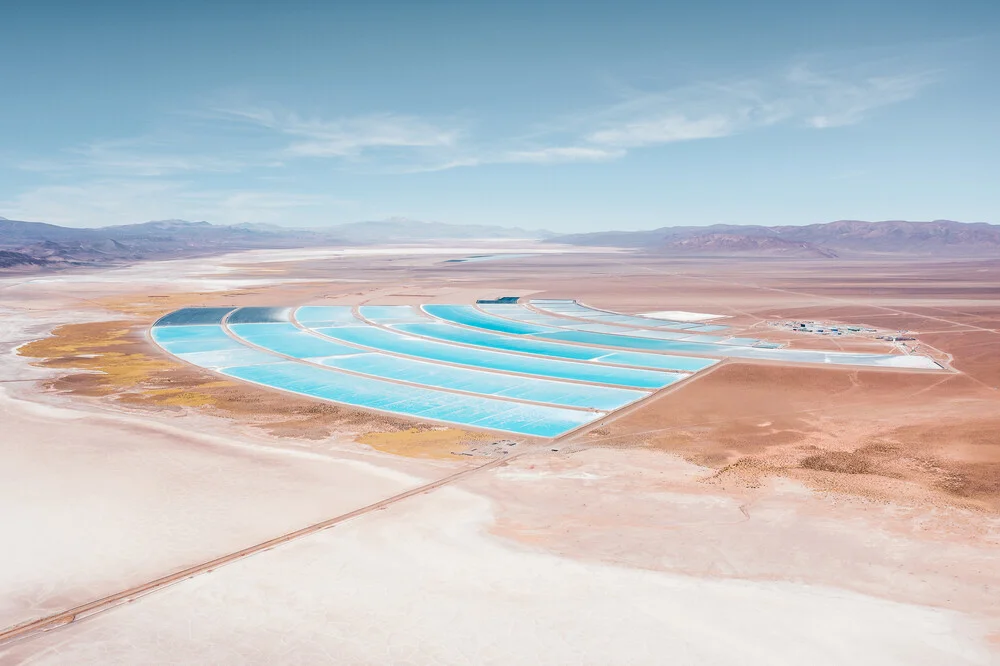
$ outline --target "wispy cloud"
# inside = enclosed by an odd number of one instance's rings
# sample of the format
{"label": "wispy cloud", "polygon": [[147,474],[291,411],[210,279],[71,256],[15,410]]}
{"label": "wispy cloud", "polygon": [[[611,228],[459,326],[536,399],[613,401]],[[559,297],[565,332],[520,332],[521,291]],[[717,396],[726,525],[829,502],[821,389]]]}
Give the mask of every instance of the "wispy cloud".
{"label": "wispy cloud", "polygon": [[732,133],[737,127],[732,118],[719,114],[693,119],[680,114],[670,114],[662,117],[645,118],[612,126],[592,132],[585,138],[593,143],[627,148],[701,139],[723,137]]}
{"label": "wispy cloud", "polygon": [[92,180],[72,185],[51,185],[34,188],[0,204],[5,216],[15,219],[35,220],[72,225],[96,226],[131,223],[157,219],[178,218],[226,223],[258,222],[267,223],[328,223],[331,211],[354,208],[356,202],[325,195],[279,191],[224,189],[200,189],[196,183],[177,180],[116,178]]}
{"label": "wispy cloud", "polygon": [[260,108],[226,108],[215,110],[219,118],[237,120],[254,124],[295,138],[283,150],[286,155],[296,157],[354,157],[369,149],[394,148],[446,147],[455,145],[464,132],[452,122],[447,125],[412,116],[387,113],[380,113],[327,120],[314,118],[306,119],[294,113]]}
{"label": "wispy cloud", "polygon": [[616,159],[624,155],[624,151],[620,150],[586,146],[555,146],[540,149],[511,151],[500,155],[493,161],[500,163],[517,163],[550,164],[572,162],[596,162]]}
{"label": "wispy cloud", "polygon": [[799,63],[764,77],[704,82],[661,91],[637,91],[630,88],[619,102],[549,122],[525,140],[531,145],[521,147],[449,145],[460,156],[448,151],[435,155],[438,160],[407,166],[406,171],[434,171],[483,165],[519,163],[543,165],[576,162],[595,162],[619,159],[634,150],[680,142],[722,138],[780,125],[806,127],[820,130],[860,123],[879,109],[912,99],[937,79],[937,72],[871,73],[878,67],[869,65],[830,71]]}
{"label": "wispy cloud", "polygon": [[637,148],[677,142],[724,137],[780,124],[797,125],[823,129],[859,123],[877,109],[912,99],[937,79],[934,71],[889,75],[868,75],[853,70],[822,73],[804,64],[798,64],[774,76],[733,81],[703,83],[671,90],[632,94],[622,102],[594,113],[592,122],[599,127],[585,135],[585,141],[597,145]]}
{"label": "wispy cloud", "polygon": [[442,161],[428,161],[404,167],[397,171],[401,173],[422,173],[451,170],[457,168],[506,164],[562,164],[574,162],[603,162],[617,159],[625,155],[625,151],[619,148],[610,148],[590,146],[552,146],[548,147],[529,149],[491,152],[483,152],[479,155],[453,158],[447,158]]}
{"label": "wispy cloud", "polygon": [[91,175],[139,177],[155,177],[176,175],[186,173],[237,173],[252,167],[281,166],[281,162],[276,156],[263,153],[251,153],[244,150],[218,150],[218,154],[206,152],[205,147],[189,146],[183,151],[183,141],[151,136],[131,138],[95,141],[69,149],[58,158],[26,160],[17,163],[20,170],[45,173],[86,172]]}
{"label": "wispy cloud", "polygon": [[[7,201],[0,202],[7,217],[25,220],[39,220],[58,224],[81,225],[98,225],[140,221],[158,218],[159,204],[164,204],[173,199],[181,189],[177,183],[145,180],[122,180],[110,179],[77,183],[70,185],[46,185],[30,189]],[[175,213],[163,217],[179,217]]]}
{"label": "wispy cloud", "polygon": [[913,100],[941,76],[937,71],[907,69],[896,62],[867,63],[845,67],[824,67],[814,61],[795,63],[765,75],[640,91],[621,86],[616,101],[550,120],[522,131],[489,132],[487,116],[473,124],[466,114],[432,117],[385,112],[336,116],[307,116],[276,105],[231,104],[183,116],[185,120],[145,136],[98,140],[66,149],[61,155],[14,161],[21,170],[39,172],[43,184],[0,203],[2,215],[58,222],[103,224],[169,217],[185,217],[223,222],[286,222],[285,215],[292,211],[297,221],[320,222],[331,210],[356,205],[327,195],[288,191],[305,171],[322,165],[369,174],[436,172],[492,165],[551,165],[601,163],[621,159],[631,152],[679,143],[721,138],[782,126],[824,131],[860,123],[889,106]]}
{"label": "wispy cloud", "polygon": [[[618,102],[547,122],[543,129],[520,137],[473,134],[469,121],[459,115],[437,118],[385,112],[337,117],[305,116],[277,105],[227,104],[193,116],[201,123],[187,135],[159,135],[95,142],[69,150],[60,160],[26,160],[19,165],[25,170],[53,172],[79,170],[108,176],[157,177],[190,174],[228,174],[283,167],[303,159],[339,161],[342,168],[371,173],[414,173],[501,164],[555,165],[577,162],[602,162],[620,159],[630,151],[674,143],[721,138],[777,125],[802,126],[819,130],[857,124],[879,109],[910,100],[936,80],[937,73],[926,71],[887,72],[869,64],[837,69],[799,62],[765,76],[697,83],[665,90],[639,91],[624,87]],[[210,135],[208,146],[199,145],[198,136]]]}
{"label": "wispy cloud", "polygon": [[786,76],[790,84],[802,95],[806,123],[810,126],[819,129],[852,125],[861,122],[870,112],[883,107],[913,99],[926,87],[935,81],[939,73],[931,71],[894,75],[881,75],[869,76],[858,79],[842,78],[821,74],[805,66],[796,66]]}

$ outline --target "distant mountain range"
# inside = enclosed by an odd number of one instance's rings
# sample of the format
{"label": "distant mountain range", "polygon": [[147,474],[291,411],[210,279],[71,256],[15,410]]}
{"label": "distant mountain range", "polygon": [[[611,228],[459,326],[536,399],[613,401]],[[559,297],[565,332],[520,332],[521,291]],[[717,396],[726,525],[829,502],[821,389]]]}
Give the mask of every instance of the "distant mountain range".
{"label": "distant mountain range", "polygon": [[0,269],[36,270],[41,267],[104,265],[149,260],[204,256],[242,250],[364,245],[384,243],[412,243],[442,240],[545,238],[551,236],[550,232],[491,226],[469,226],[417,221],[399,218],[334,226],[323,229],[294,229],[272,225],[252,224],[224,225],[178,220],[153,221],[139,224],[93,228],[71,228],[35,222],[15,221],[0,217]]}
{"label": "distant mountain range", "polygon": [[418,221],[400,218],[347,224],[320,229],[297,229],[261,224],[214,225],[207,222],[170,220],[97,228],[74,228],[0,218],[0,269],[29,271],[55,267],[111,265],[138,261],[203,256],[243,250],[429,242],[438,240],[535,239],[569,245],[635,248],[658,254],[685,256],[741,256],[826,258],[889,255],[1000,256],[1000,225],[946,221],[921,222],[889,221],[879,222],[845,221],[799,226],[758,226],[716,225],[705,227],[666,227],[649,231],[613,231],[567,235],[495,226],[470,226]]}
{"label": "distant mountain range", "polygon": [[1000,256],[1000,226],[983,223],[966,223],[944,220],[929,222],[888,221],[873,222],[843,220],[829,223],[798,226],[760,226],[716,225],[705,227],[665,227],[648,231],[614,231],[555,236],[545,241],[570,245],[639,248],[654,253],[670,255],[726,256],[785,256],[831,258],[842,256],[893,254],[967,256]]}

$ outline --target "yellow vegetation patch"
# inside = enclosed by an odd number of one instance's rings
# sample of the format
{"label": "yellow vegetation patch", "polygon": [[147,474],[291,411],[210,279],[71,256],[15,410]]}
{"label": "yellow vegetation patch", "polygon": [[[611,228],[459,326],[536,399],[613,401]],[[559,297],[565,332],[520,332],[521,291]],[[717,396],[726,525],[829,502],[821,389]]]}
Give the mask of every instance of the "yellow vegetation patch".
{"label": "yellow vegetation patch", "polygon": [[[181,407],[191,407],[214,406],[218,400],[209,394],[184,388],[167,388],[165,389],[154,389],[146,391],[145,395],[157,404]],[[211,382],[199,385],[197,388],[210,388],[220,386],[228,386],[228,382]]]}
{"label": "yellow vegetation patch", "polygon": [[54,388],[85,396],[116,396],[118,400],[134,406],[153,405],[184,407],[217,406],[222,399],[217,390],[234,387],[232,382],[213,380],[207,374],[167,358],[146,353],[145,344],[137,325],[127,321],[112,321],[65,325],[54,329],[50,337],[24,345],[17,351],[23,356],[41,359],[37,364],[44,367],[79,370],[87,372],[56,379],[49,384]]}
{"label": "yellow vegetation patch", "polygon": [[127,321],[108,321],[104,322],[62,325],[54,329],[50,337],[22,345],[17,352],[22,356],[38,358],[52,358],[71,355],[92,353],[112,346],[132,344],[124,339],[131,331],[131,323]]}
{"label": "yellow vegetation patch", "polygon": [[380,451],[396,455],[419,458],[454,459],[453,452],[463,451],[471,443],[488,439],[488,435],[449,428],[443,429],[420,430],[413,428],[405,431],[368,433],[356,438],[358,442]]}
{"label": "yellow vegetation patch", "polygon": [[98,373],[78,383],[77,390],[86,395],[106,395],[144,385],[156,373],[178,367],[177,363],[154,357],[130,348],[136,345],[131,323],[124,321],[102,322],[64,325],[54,329],[50,337],[21,346],[17,351],[22,356],[45,359],[38,364],[47,367],[74,369]]}
{"label": "yellow vegetation patch", "polygon": [[[36,359],[35,365],[76,371],[48,381],[49,388],[68,394],[109,399],[132,408],[155,409],[197,408],[210,410],[266,430],[276,436],[324,440],[334,432],[378,431],[382,436],[365,443],[387,452],[420,457],[444,457],[482,436],[457,430],[415,432],[416,437],[394,431],[407,423],[386,415],[380,415],[232,381],[220,380],[217,375],[158,353],[144,335],[148,323],[135,320],[111,321],[65,325],[55,328],[49,337],[23,345],[17,350],[20,355]],[[166,307],[172,310],[176,302]]]}

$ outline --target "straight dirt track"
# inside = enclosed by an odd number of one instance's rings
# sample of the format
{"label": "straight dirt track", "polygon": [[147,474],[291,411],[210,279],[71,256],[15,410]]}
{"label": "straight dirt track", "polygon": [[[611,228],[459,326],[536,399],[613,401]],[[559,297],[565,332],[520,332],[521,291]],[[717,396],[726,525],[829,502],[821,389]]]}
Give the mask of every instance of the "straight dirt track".
{"label": "straight dirt track", "polygon": [[390,506],[395,503],[417,495],[428,493],[478,472],[497,467],[522,454],[516,454],[503,457],[471,469],[467,469],[352,511],[323,521],[177,572],[55,614],[8,628],[0,632],[0,646],[35,634],[58,628],[113,608],[174,584],[281,545],[330,528],[346,521]]}
{"label": "straight dirt track", "polygon": [[[0,632],[0,646],[19,640],[27,639],[36,634],[56,629],[112,609],[119,605],[131,602],[141,597],[202,574],[209,573],[217,568],[333,527],[341,523],[390,506],[400,501],[422,494],[428,493],[477,473],[501,466],[526,453],[519,453],[502,457],[473,468],[467,469],[360,508],[217,558],[147,582],[67,610],[5,629]],[[585,425],[549,441],[550,446],[570,442],[593,428],[606,424],[611,420],[630,413],[641,404],[646,404],[655,392],[650,397],[623,409],[599,422]]]}
{"label": "straight dirt track", "polygon": [[[56,629],[98,614],[185,580],[210,572],[217,568],[333,527],[341,523],[390,506],[400,501],[441,488],[477,473],[501,466],[528,453],[524,452],[505,456],[473,468],[464,470],[360,508],[217,558],[147,582],[67,610],[8,628],[0,632],[0,646],[19,640],[27,639],[36,634]],[[581,426],[547,442],[548,446],[568,445],[592,430],[626,416],[647,405],[655,399],[679,389],[725,365],[724,361],[681,381],[654,392],[647,397],[608,415],[602,420]]]}

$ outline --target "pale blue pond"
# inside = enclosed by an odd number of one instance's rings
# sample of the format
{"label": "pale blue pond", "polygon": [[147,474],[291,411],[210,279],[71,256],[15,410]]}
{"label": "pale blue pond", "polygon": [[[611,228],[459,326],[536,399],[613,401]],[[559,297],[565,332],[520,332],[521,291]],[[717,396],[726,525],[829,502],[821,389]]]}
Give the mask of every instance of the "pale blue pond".
{"label": "pale blue pond", "polygon": [[436,305],[423,306],[425,311],[444,321],[490,331],[520,335],[532,335],[539,338],[577,342],[587,345],[598,345],[644,351],[663,352],[691,353],[709,356],[727,356],[726,347],[716,346],[714,342],[693,342],[664,340],[632,336],[626,328],[614,333],[602,333],[561,328],[539,324],[522,323],[500,318],[477,310],[471,306],[454,305],[450,306]]}
{"label": "pale blue pond", "polygon": [[431,387],[574,407],[605,409],[615,409],[646,396],[645,392],[556,381],[540,378],[522,377],[417,360],[369,351],[340,343],[302,331],[290,324],[246,324],[230,327],[233,332],[254,345],[295,358],[306,359],[331,367],[385,379],[398,380]]}
{"label": "pale blue pond", "polygon": [[554,437],[604,416],[604,412],[582,411],[449,393],[339,373],[332,370],[289,361],[282,363],[229,368],[224,371],[226,375],[294,393],[401,415],[446,422],[464,426],[480,427],[542,437]]}
{"label": "pale blue pond", "polygon": [[571,300],[538,299],[529,301],[531,305],[540,310],[575,317],[608,321],[625,324],[642,328],[667,328],[679,330],[688,330],[700,332],[712,332],[726,330],[726,326],[656,319],[650,317],[646,317],[609,312],[585,306]]}
{"label": "pale blue pond", "polygon": [[[504,319],[481,312],[471,306],[453,305],[424,305],[423,310],[432,316],[443,320],[493,331],[519,335],[545,332],[549,327]],[[374,321],[376,317],[370,317],[366,314],[365,316]]]}
{"label": "pale blue pond", "polygon": [[358,323],[355,317],[350,306],[303,306],[294,311],[294,316],[297,321],[303,325],[312,327],[316,325],[346,323]]}
{"label": "pale blue pond", "polygon": [[412,306],[363,306],[358,309],[362,317],[372,319],[389,322],[418,322],[430,320],[430,319],[417,308]]}
{"label": "pale blue pond", "polygon": [[186,361],[236,378],[304,395],[415,418],[545,437],[557,436],[649,395],[649,390],[665,386],[718,362],[714,359],[648,352],[664,350],[794,362],[937,369],[937,365],[926,357],[747,347],[752,338],[707,341],[673,340],[674,334],[651,328],[629,336],[607,331],[599,313],[570,331],[550,326],[545,315],[530,314],[528,322],[507,319],[466,306],[429,305],[426,312],[447,320],[435,319],[411,306],[364,306],[359,311],[384,329],[358,320],[348,306],[306,306],[294,312],[285,307],[219,308],[184,308],[161,318],[151,331],[152,339],[165,350]]}
{"label": "pale blue pond", "polygon": [[457,327],[444,323],[400,324],[394,327],[401,331],[445,341],[499,350],[512,351],[549,357],[627,365],[653,369],[695,372],[718,362],[713,359],[655,354],[632,353],[572,344],[563,344],[528,338],[508,336]]}
{"label": "pale blue pond", "polygon": [[660,388],[682,379],[685,375],[674,373],[632,368],[624,368],[507,353],[479,348],[471,348],[419,338],[397,332],[360,324],[356,326],[343,326],[318,328],[317,332],[339,340],[372,348],[429,360],[558,379],[564,379],[608,384],[617,386],[647,389]]}
{"label": "pale blue pond", "polygon": [[306,358],[362,354],[362,352],[356,348],[322,339],[301,330],[291,324],[275,323],[263,324],[240,324],[228,326],[233,333],[252,344],[280,354],[297,358]]}

